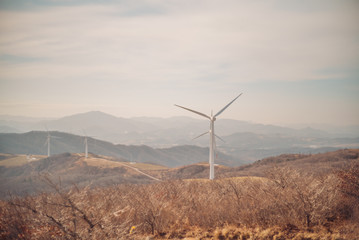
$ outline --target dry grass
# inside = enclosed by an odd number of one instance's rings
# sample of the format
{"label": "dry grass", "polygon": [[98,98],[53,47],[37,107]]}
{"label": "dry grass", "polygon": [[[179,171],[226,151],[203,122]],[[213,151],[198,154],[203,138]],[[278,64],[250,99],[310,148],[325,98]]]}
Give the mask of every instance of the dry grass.
{"label": "dry grass", "polygon": [[[354,166],[343,174],[320,176],[303,175],[297,171],[286,168],[276,169],[269,173],[266,178],[241,177],[232,179],[171,181],[145,185],[120,185],[113,187],[93,189],[86,188],[80,190],[76,188],[65,192],[61,187],[45,177],[47,184],[55,189],[55,193],[11,199],[0,203],[0,238],[7,239],[15,238],[22,239],[143,239],[147,236],[153,236],[157,239],[262,239],[299,239],[303,240],[326,239],[354,239],[358,236],[359,222],[359,198],[351,196],[357,190],[352,186],[359,183],[358,166]],[[344,185],[346,192],[341,191]]]}
{"label": "dry grass", "polygon": [[167,170],[168,168],[168,167],[157,165],[145,163],[134,163],[124,162],[124,164],[135,167],[136,168],[140,170],[146,170],[150,171],[157,170]]}
{"label": "dry grass", "polygon": [[90,157],[88,158],[81,158],[80,160],[85,162],[88,164],[86,165],[93,166],[103,168],[111,168],[122,167],[123,165],[121,163],[105,159],[100,158],[96,158]]}
{"label": "dry grass", "polygon": [[[14,155],[16,156],[9,155],[9,157],[4,160],[0,161],[0,166],[10,167],[21,166],[33,161],[37,161],[42,159],[46,157],[47,156],[39,155],[30,155],[32,156],[24,155]],[[5,154],[0,154],[3,155]]]}
{"label": "dry grass", "polygon": [[111,168],[122,167],[124,166],[132,168],[136,168],[140,170],[162,170],[169,169],[166,167],[152,164],[142,163],[138,163],[122,162],[114,161],[110,159],[100,158],[91,157],[87,158],[87,159],[83,157],[81,160],[86,162],[89,166],[101,167],[102,168]]}
{"label": "dry grass", "polygon": [[[268,178],[264,177],[248,176],[245,176],[241,177],[236,177],[228,178],[216,179],[215,181],[219,184],[225,184],[229,182],[232,182],[236,184],[244,184],[247,182],[254,182],[261,183],[268,182]],[[182,181],[187,182],[195,182],[200,183],[209,184],[213,181],[209,179],[197,178],[199,179],[185,179]]]}
{"label": "dry grass", "polygon": [[14,156],[12,154],[0,153],[0,158],[3,160],[9,158]]}
{"label": "dry grass", "polygon": [[268,180],[268,178],[266,177],[248,176],[242,176],[240,177],[236,177],[228,178],[218,179],[218,181],[230,181],[228,180],[233,181],[239,183],[243,182],[247,180],[261,182],[267,182]]}
{"label": "dry grass", "polygon": [[[222,228],[218,228],[213,231],[213,238],[207,238],[210,239],[223,240],[238,239],[242,239],[270,240],[268,239],[279,240],[291,239],[300,240],[327,240],[342,239],[340,232],[329,232],[323,229],[318,231],[313,232],[311,229],[310,231],[303,229],[290,232],[280,227],[276,226],[264,229],[258,228],[259,227],[253,228],[241,227],[231,226],[227,226]],[[205,237],[201,239],[206,239]]]}

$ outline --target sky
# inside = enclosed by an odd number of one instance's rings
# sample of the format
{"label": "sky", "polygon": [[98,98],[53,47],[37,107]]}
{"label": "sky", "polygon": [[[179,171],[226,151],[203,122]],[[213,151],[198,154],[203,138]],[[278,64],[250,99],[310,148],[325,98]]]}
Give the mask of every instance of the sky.
{"label": "sky", "polygon": [[182,105],[207,114],[218,111],[239,94],[244,93],[220,117],[267,124],[314,124],[359,125],[359,1],[341,0],[270,0],[266,1],[210,0],[185,1],[181,0],[116,0],[107,1],[85,0],[0,0],[0,115],[10,115],[55,118],[95,110],[126,118],[142,116],[157,117],[185,116],[200,117],[177,107],[173,104]]}

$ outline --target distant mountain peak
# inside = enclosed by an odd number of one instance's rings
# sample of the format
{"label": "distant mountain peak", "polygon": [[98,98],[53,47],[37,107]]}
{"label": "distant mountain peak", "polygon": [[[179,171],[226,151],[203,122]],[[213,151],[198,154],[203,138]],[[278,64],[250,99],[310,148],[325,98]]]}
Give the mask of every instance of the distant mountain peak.
{"label": "distant mountain peak", "polygon": [[106,113],[99,111],[90,111],[88,112],[80,113],[67,116],[66,116],[61,119],[67,118],[80,117],[84,116],[87,117],[91,116],[89,117],[106,117],[117,118],[116,116]]}

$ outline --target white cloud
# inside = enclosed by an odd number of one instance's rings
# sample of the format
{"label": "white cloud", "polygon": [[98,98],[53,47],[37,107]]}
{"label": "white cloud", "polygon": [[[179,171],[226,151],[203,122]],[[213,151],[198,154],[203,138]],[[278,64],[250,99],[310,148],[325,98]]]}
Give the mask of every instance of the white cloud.
{"label": "white cloud", "polygon": [[[131,98],[134,93],[143,94],[155,101],[160,101],[158,96],[171,93],[173,97],[184,92],[188,95],[196,93],[187,91],[192,88],[198,89],[204,97],[216,90],[224,94],[233,91],[233,86],[250,82],[273,81],[292,81],[347,77],[357,68],[359,62],[358,35],[359,9],[340,1],[323,1],[318,5],[296,2],[296,6],[291,6],[285,1],[252,1],[248,2],[236,1],[143,1],[139,4],[133,1],[123,1],[116,3],[103,5],[87,4],[75,6],[45,7],[27,11],[0,11],[0,55],[18,56],[18,60],[10,62],[0,59],[0,80],[4,86],[6,80],[6,89],[1,90],[3,100],[11,99],[11,94],[5,94],[10,90],[27,91],[31,90],[35,93],[27,96],[34,98],[40,93],[39,88],[56,86],[57,90],[49,90],[52,94],[51,98],[60,97],[62,92],[68,92],[69,99],[76,98],[75,89],[80,90],[84,85],[89,94],[83,98],[91,100],[91,95],[108,88],[108,94],[101,97],[109,102],[111,97],[117,100]],[[21,88],[22,82],[31,82],[26,90]],[[127,89],[129,91],[116,94],[116,89]],[[21,61],[22,57],[33,59],[33,61]],[[138,88],[145,88],[145,92]]]}
{"label": "white cloud", "polygon": [[[170,77],[174,73],[180,72],[196,79],[204,72],[225,74],[228,80],[247,79],[244,81],[259,80],[304,80],[324,77],[317,72],[328,67],[347,65],[358,61],[356,35],[359,31],[346,12],[338,13],[335,8],[328,12],[316,12],[300,13],[279,11],[268,4],[254,4],[240,5],[234,2],[226,6],[217,2],[202,9],[198,7],[178,6],[179,10],[162,14],[147,15],[131,17],[120,15],[127,10],[121,6],[101,6],[95,5],[71,7],[61,7],[33,12],[20,12],[0,13],[5,20],[2,24],[1,53],[47,59],[45,63],[31,63],[46,71],[35,71],[39,74],[33,78],[48,76],[51,72],[60,73],[67,77],[80,75],[85,72],[106,73],[110,75],[127,77],[133,79],[142,79],[146,76],[151,80]],[[8,71],[7,77],[18,75],[19,71]]]}

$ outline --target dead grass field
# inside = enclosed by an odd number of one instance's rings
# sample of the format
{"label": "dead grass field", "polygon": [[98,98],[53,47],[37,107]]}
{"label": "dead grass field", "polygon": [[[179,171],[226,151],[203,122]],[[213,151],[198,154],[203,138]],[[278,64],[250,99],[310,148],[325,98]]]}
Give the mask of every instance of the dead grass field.
{"label": "dead grass field", "polygon": [[31,156],[25,155],[16,155],[2,154],[0,155],[6,157],[6,159],[0,161],[0,166],[8,167],[21,166],[33,161],[38,161],[48,156],[38,155],[29,155]]}
{"label": "dead grass field", "polygon": [[81,158],[81,160],[85,162],[90,166],[106,168],[110,168],[123,167],[123,166],[131,168],[136,168],[140,170],[150,170],[148,171],[157,170],[164,170],[168,169],[167,167],[146,163],[139,163],[123,162],[119,162],[102,158],[96,158],[90,157],[88,158]]}
{"label": "dead grass field", "polygon": [[[269,179],[265,177],[249,176],[244,176],[242,177],[237,177],[227,178],[217,179],[216,182],[220,184],[226,183],[226,182],[230,181],[236,184],[244,184],[249,181],[249,182],[253,182],[262,183],[268,182]],[[213,180],[208,179],[204,179],[200,178],[202,179],[185,179],[182,181],[189,182],[208,183],[209,183]]]}
{"label": "dead grass field", "polygon": [[165,170],[169,169],[168,167],[157,165],[145,163],[135,163],[123,162],[123,164],[125,164],[129,166],[132,166],[140,170],[146,170],[150,171],[157,170]]}
{"label": "dead grass field", "polygon": [[[0,239],[132,239],[136,240],[151,239],[209,239],[224,240],[228,239],[265,240],[283,240],[287,239],[304,240],[359,240],[359,159],[356,151],[340,151],[335,155],[316,155],[314,159],[306,159],[328,165],[338,158],[345,159],[347,164],[321,174],[310,173],[286,166],[277,165],[264,173],[264,177],[247,176],[222,178],[213,180],[197,179],[158,181],[146,184],[123,184],[94,188],[87,186],[80,188],[75,186],[71,189],[62,189],[62,183],[48,175],[43,175],[43,181],[54,191],[20,197],[12,196],[0,203]],[[118,162],[91,156],[86,163],[112,170],[129,163]],[[189,174],[207,167],[202,165],[184,168]],[[68,160],[85,161],[80,155],[75,158],[70,155]],[[281,156],[280,162],[290,162],[287,156]],[[73,166],[73,162],[69,161],[69,165]]]}
{"label": "dead grass field", "polygon": [[86,159],[83,155],[84,154],[78,154],[78,155],[83,157],[79,160],[86,162],[89,166],[92,166],[104,168],[113,168],[127,166],[125,167],[135,168],[141,170],[150,170],[148,171],[157,170],[164,170],[168,169],[168,167],[152,164],[144,163],[126,162],[122,162],[116,161],[111,157],[103,156],[95,157],[91,157],[91,156]]}

